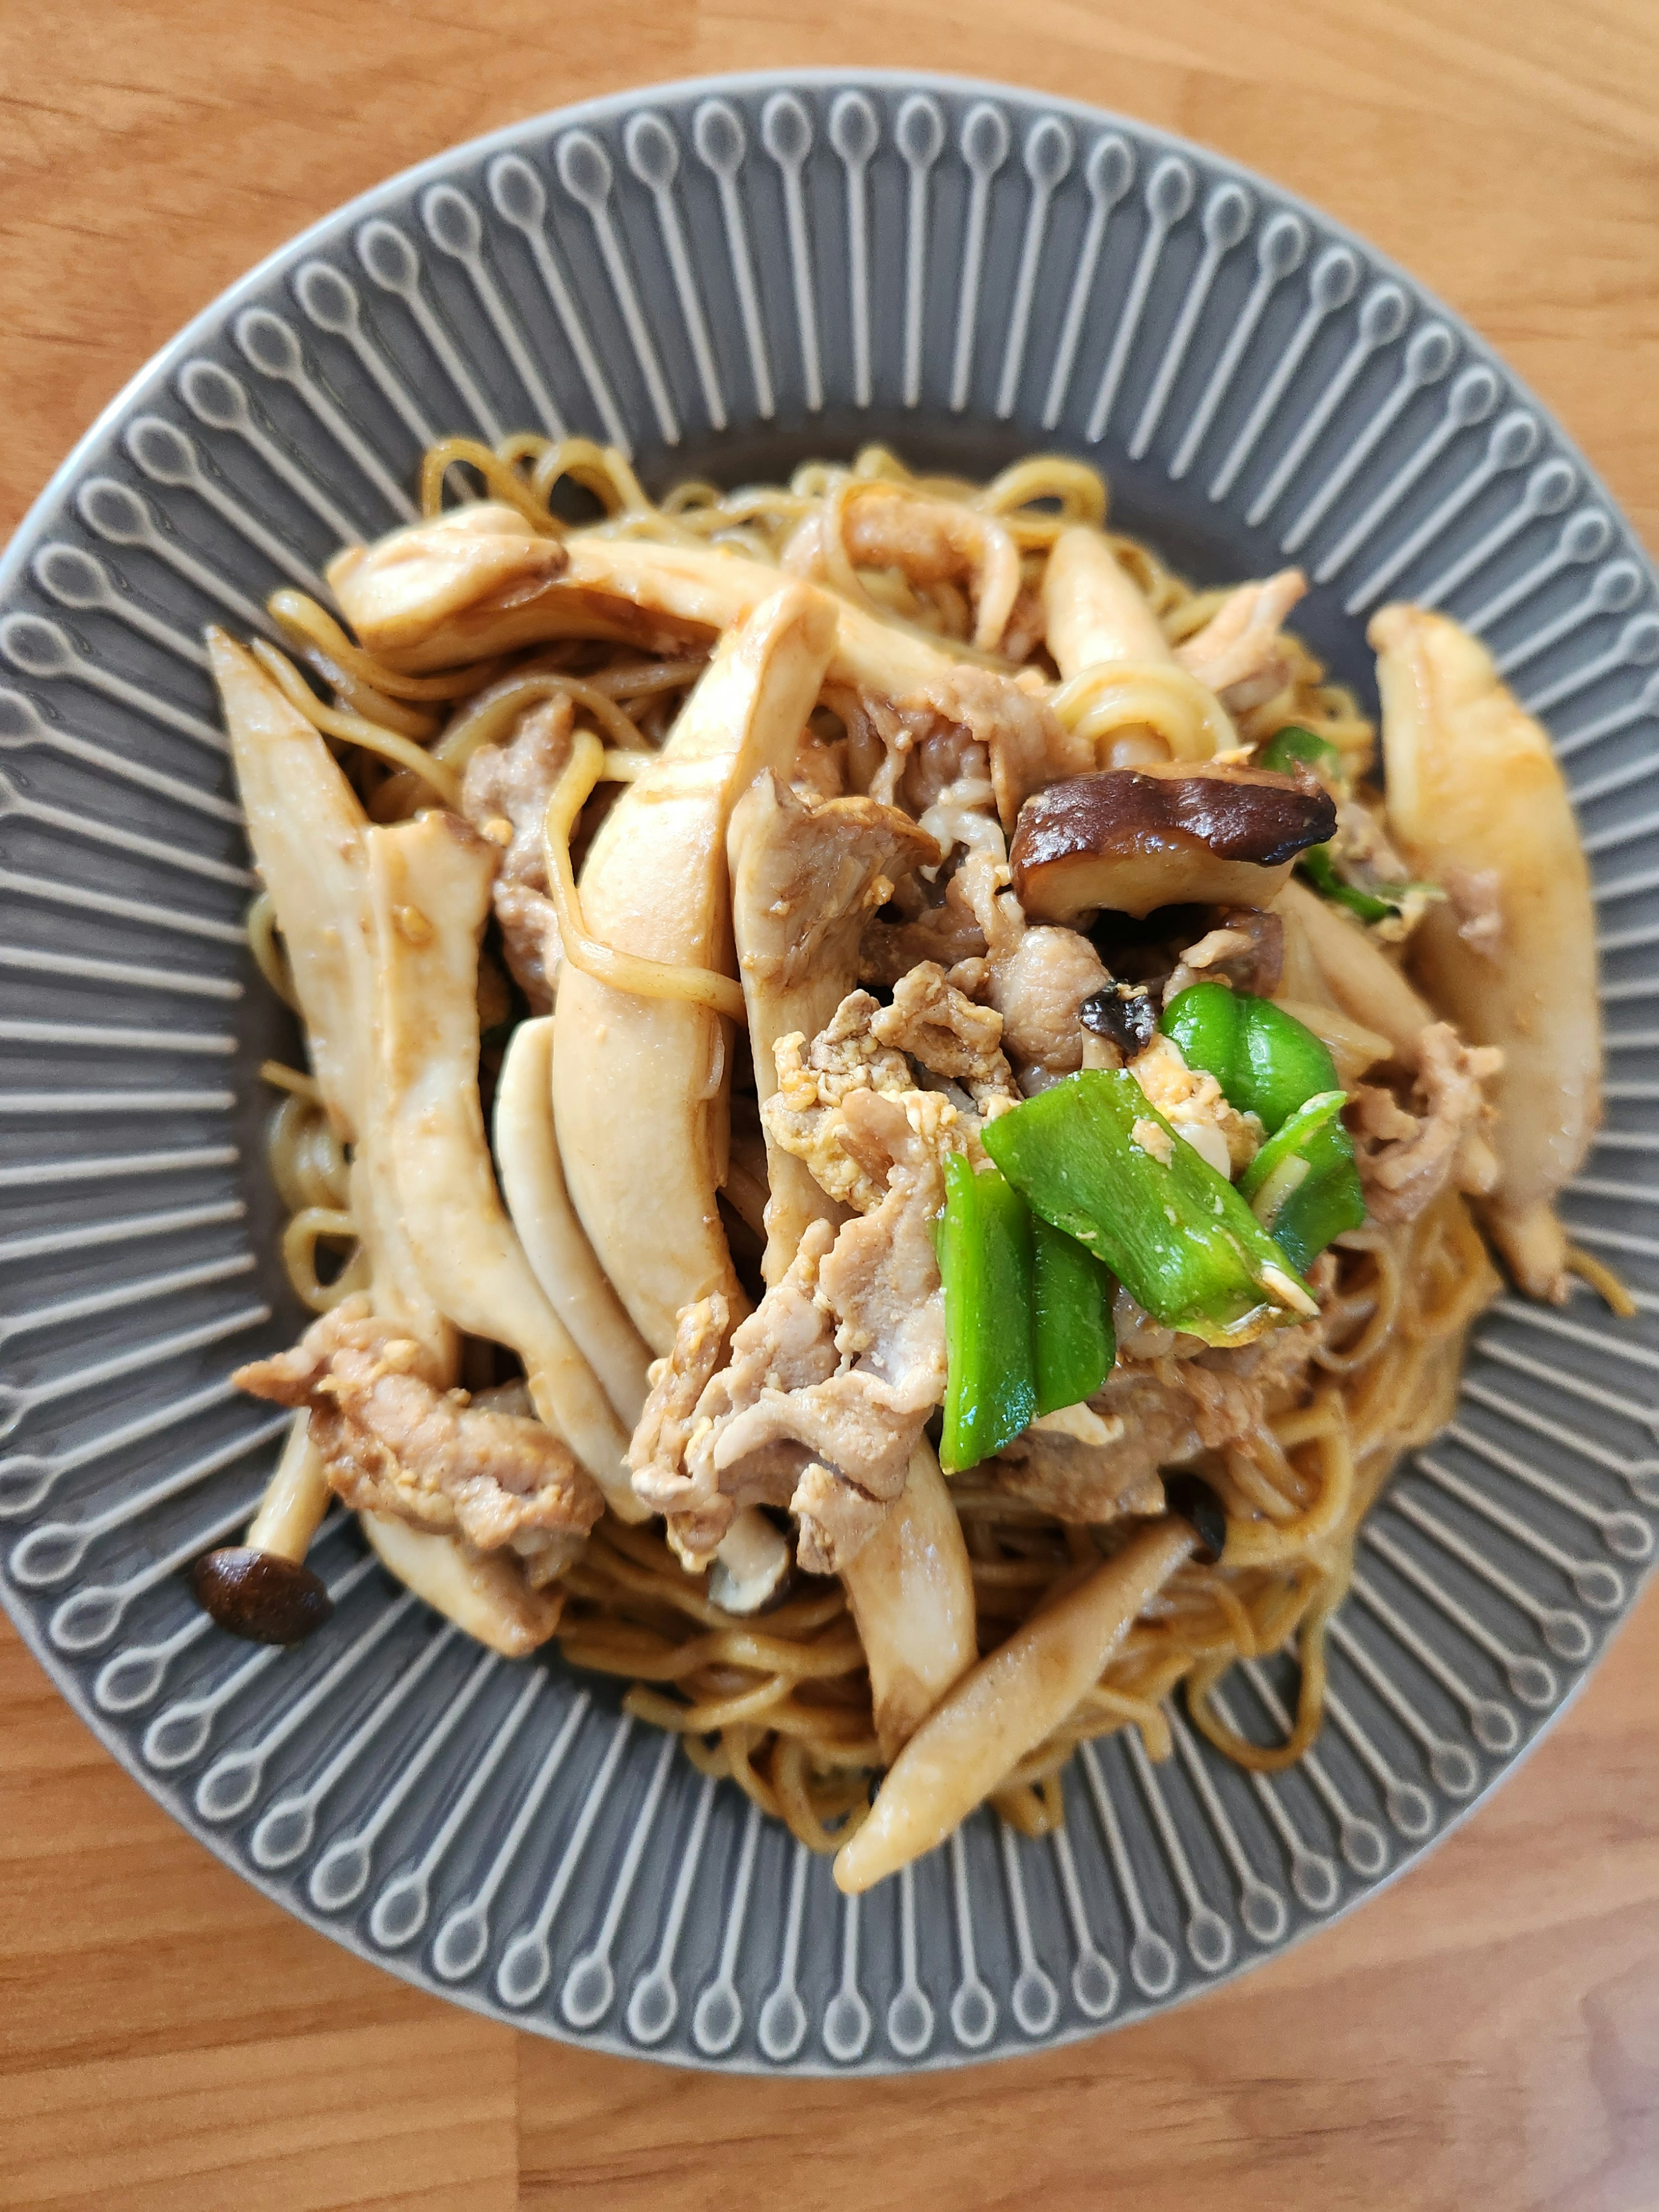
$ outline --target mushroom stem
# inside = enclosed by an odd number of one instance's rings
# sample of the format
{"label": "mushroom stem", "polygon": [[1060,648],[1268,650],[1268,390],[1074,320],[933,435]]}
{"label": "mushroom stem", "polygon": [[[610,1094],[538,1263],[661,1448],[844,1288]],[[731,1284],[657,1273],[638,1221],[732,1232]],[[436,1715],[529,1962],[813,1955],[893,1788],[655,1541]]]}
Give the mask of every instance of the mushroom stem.
{"label": "mushroom stem", "polygon": [[309,1412],[301,1409],[290,1425],[279,1461],[245,1540],[247,1547],[296,1562],[303,1559],[327,1509],[331,1494],[324,1462],[309,1434]]}
{"label": "mushroom stem", "polygon": [[358,1517],[377,1556],[399,1582],[477,1641],[507,1657],[523,1657],[546,1642],[555,1633],[563,1608],[564,1593],[560,1589],[531,1589],[510,1553],[477,1553],[448,1534],[420,1529],[397,1517],[364,1511]]}
{"label": "mushroom stem", "polygon": [[324,1583],[302,1561],[330,1502],[331,1492],[322,1460],[309,1436],[309,1413],[301,1410],[293,1422],[276,1469],[243,1545],[219,1548],[197,1561],[192,1579],[198,1601],[220,1626],[250,1641],[285,1645],[298,1643],[328,1620],[333,1608]]}
{"label": "mushroom stem", "polygon": [[942,1842],[1066,1717],[1099,1675],[1139,1612],[1192,1552],[1198,1540],[1190,1523],[1171,1516],[1143,1528],[1127,1544],[963,1676],[900,1752],[865,1823],[842,1848],[833,1863],[836,1883],[847,1894],[859,1893]]}
{"label": "mushroom stem", "polygon": [[782,1590],[793,1561],[790,1541],[757,1507],[741,1509],[715,1550],[708,1589],[711,1601],[726,1613],[740,1616],[756,1613],[769,1604]]}

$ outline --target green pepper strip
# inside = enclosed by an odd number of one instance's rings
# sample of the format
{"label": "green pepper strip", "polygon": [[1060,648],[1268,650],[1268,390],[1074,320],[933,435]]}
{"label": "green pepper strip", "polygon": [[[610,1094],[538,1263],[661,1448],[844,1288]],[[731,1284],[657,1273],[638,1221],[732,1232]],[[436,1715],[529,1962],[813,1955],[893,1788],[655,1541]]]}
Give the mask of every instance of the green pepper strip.
{"label": "green pepper strip", "polygon": [[1299,726],[1291,725],[1280,728],[1261,752],[1258,763],[1265,769],[1291,775],[1298,763],[1328,774],[1335,783],[1346,782],[1341,753],[1334,744]]}
{"label": "green pepper strip", "polygon": [[1340,1088],[1330,1053],[1311,1030],[1269,1001],[1213,981],[1194,985],[1180,994],[1164,1012],[1160,1026],[1180,1047],[1188,1066],[1213,1073],[1228,1101],[1241,1111],[1254,1111],[1271,1134],[1310,1097]]}
{"label": "green pepper strip", "polygon": [[[1065,1079],[985,1127],[985,1148],[1037,1214],[1089,1249],[1154,1318],[1218,1346],[1249,1342],[1278,1323],[1312,1314],[1313,1297],[1238,1193],[1158,1115],[1127,1070],[1088,1070]],[[1167,1163],[1134,1140],[1137,1124],[1162,1130],[1170,1147]]]}
{"label": "green pepper strip", "polygon": [[[1408,893],[1416,887],[1409,884],[1378,885],[1370,892],[1348,882],[1340,873],[1329,843],[1312,847],[1300,854],[1298,865],[1316,891],[1350,911],[1365,924],[1378,922],[1399,913]],[[1286,726],[1277,732],[1259,756],[1261,767],[1281,773],[1291,773],[1299,762],[1311,767],[1341,793],[1346,790],[1347,780],[1340,752],[1333,744],[1297,726]]]}
{"label": "green pepper strip", "polygon": [[1115,1340],[1111,1311],[1115,1285],[1097,1259],[1081,1244],[1039,1216],[1034,1218],[1035,1347],[1037,1416],[1083,1402],[1102,1386],[1115,1362]]}
{"label": "green pepper strip", "polygon": [[954,1153],[945,1161],[946,1200],[939,1243],[945,1311],[947,1379],[940,1461],[945,1473],[960,1472],[990,1456],[1028,1425],[1036,1409],[1036,1373],[1031,1320],[1034,1301],[1033,1227],[1025,1202],[995,1170],[976,1176],[966,1158]]}
{"label": "green pepper strip", "polygon": [[1273,1236],[1298,1272],[1304,1273],[1316,1257],[1342,1232],[1360,1227],[1365,1217],[1364,1198],[1354,1160],[1352,1138],[1339,1120],[1332,1119],[1310,1134],[1302,1152],[1308,1172],[1279,1205],[1271,1225]]}
{"label": "green pepper strip", "polygon": [[1212,1072],[1233,1106],[1256,1113],[1270,1133],[1267,1142],[1239,1182],[1241,1195],[1255,1200],[1272,1176],[1297,1159],[1306,1164],[1302,1175],[1284,1171],[1272,1197],[1267,1226],[1299,1273],[1337,1236],[1361,1224],[1365,1211],[1350,1135],[1338,1119],[1343,1096],[1329,1051],[1310,1030],[1271,1002],[1207,982],[1180,994],[1166,1011],[1162,1025],[1181,1047],[1188,1065]]}
{"label": "green pepper strip", "polygon": [[1340,1088],[1316,1094],[1304,1103],[1267,1141],[1237,1181],[1240,1195],[1253,1202],[1265,1185],[1288,1160],[1304,1158],[1309,1139],[1319,1130],[1329,1125],[1343,1108],[1346,1095]]}

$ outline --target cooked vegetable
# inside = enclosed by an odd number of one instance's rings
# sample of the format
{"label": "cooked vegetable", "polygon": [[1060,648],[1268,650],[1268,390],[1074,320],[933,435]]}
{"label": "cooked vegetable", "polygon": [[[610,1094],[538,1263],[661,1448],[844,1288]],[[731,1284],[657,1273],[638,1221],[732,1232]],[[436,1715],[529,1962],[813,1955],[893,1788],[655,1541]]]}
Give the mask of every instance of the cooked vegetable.
{"label": "cooked vegetable", "polygon": [[1589,879],[1565,784],[1543,732],[1500,684],[1486,649],[1442,617],[1396,605],[1375,617],[1369,635],[1378,653],[1389,827],[1410,866],[1446,890],[1447,900],[1426,913],[1413,939],[1413,964],[1443,1015],[1456,1023],[1468,1043],[1501,1047],[1505,1063],[1493,1089],[1499,1181],[1484,1208],[1493,1235],[1523,1289],[1536,1296],[1565,1297],[1565,1240],[1550,1210],[1555,1195],[1582,1160],[1598,1119],[1601,1046]]}
{"label": "cooked vegetable", "polygon": [[1277,902],[1282,915],[1295,925],[1313,960],[1322,984],[1338,1006],[1355,1021],[1387,1038],[1400,1066],[1412,1069],[1418,1062],[1421,1034],[1435,1016],[1383,950],[1357,921],[1304,884],[1293,880],[1285,884]]}
{"label": "cooked vegetable", "polygon": [[1038,1216],[1033,1218],[1034,1298],[1033,1318],[1037,1416],[1084,1402],[1103,1384],[1115,1361],[1115,1340],[1111,1311],[1116,1286],[1099,1261],[1081,1244]]}
{"label": "cooked vegetable", "polygon": [[[1347,880],[1340,872],[1330,845],[1311,846],[1300,858],[1301,871],[1323,897],[1342,906],[1366,924],[1385,921],[1400,911],[1408,893],[1418,886],[1404,884],[1362,887]],[[1327,785],[1340,792],[1346,782],[1341,754],[1332,743],[1293,724],[1280,730],[1258,756],[1262,767],[1290,773],[1299,762],[1313,769]]]}
{"label": "cooked vegetable", "polygon": [[1180,1047],[1189,1066],[1204,1069],[1215,1076],[1230,1103],[1241,1111],[1255,1112],[1270,1133],[1279,1129],[1291,1114],[1315,1095],[1340,1089],[1330,1053],[1312,1031],[1271,1001],[1206,981],[1182,992],[1165,1010],[1160,1026]]}
{"label": "cooked vegetable", "polygon": [[295,1419],[257,1514],[242,1545],[216,1548],[195,1563],[191,1579],[198,1601],[220,1626],[250,1641],[282,1645],[297,1644],[331,1617],[334,1606],[321,1579],[304,1565],[304,1556],[331,1498],[325,1468],[309,1435],[309,1414],[301,1411]]}
{"label": "cooked vegetable", "polygon": [[1289,1316],[1305,1317],[1317,1310],[1312,1295],[1235,1189],[1152,1109],[1133,1077],[1125,1070],[1086,1070],[1063,1079],[984,1128],[985,1149],[1036,1212],[1092,1251],[1146,1311],[1165,1324],[1221,1346],[1247,1343]]}
{"label": "cooked vegetable", "polygon": [[1105,908],[1139,917],[1171,903],[1266,906],[1283,886],[1296,854],[1329,837],[1335,828],[1334,804],[1326,793],[1301,787],[1291,777],[1236,766],[1171,764],[1108,770],[1055,782],[1025,802],[1009,851],[1014,888],[1029,918],[1064,922],[1090,910]]}
{"label": "cooked vegetable", "polygon": [[883,1756],[889,1763],[947,1690],[976,1661],[975,1603],[971,1569],[959,1519],[931,1444],[923,1437],[912,1449],[903,1492],[879,1527],[841,1573],[868,1668],[873,1715]]}
{"label": "cooked vegetable", "polygon": [[1143,1527],[1116,1555],[1025,1624],[960,1680],[919,1728],[894,1762],[867,1820],[841,1849],[833,1864],[836,1883],[846,1893],[860,1893],[943,1841],[1066,1717],[1093,1685],[1139,1612],[1194,1548],[1194,1529],[1185,1522],[1170,1518]]}
{"label": "cooked vegetable", "polygon": [[1360,1225],[1366,1212],[1351,1138],[1339,1119],[1345,1096],[1329,1050],[1313,1032],[1278,1005],[1206,982],[1183,991],[1166,1011],[1162,1026],[1181,1047],[1188,1065],[1213,1073],[1233,1106],[1255,1113],[1269,1133],[1269,1139],[1240,1179],[1239,1192],[1299,1273],[1338,1235]]}
{"label": "cooked vegetable", "polygon": [[989,1457],[1027,1426],[1036,1409],[1035,1351],[1032,1339],[1033,1241],[1030,1217],[1024,1200],[995,1170],[977,1176],[965,1156],[952,1153],[945,1162],[946,1200],[939,1240],[940,1271],[945,1290],[947,1377],[940,1462],[945,1473],[957,1473]]}
{"label": "cooked vegetable", "polygon": [[1132,1057],[1151,1042],[1158,1025],[1158,1009],[1148,991],[1114,983],[1086,998],[1079,1008],[1078,1020],[1092,1034],[1114,1045],[1127,1057]]}

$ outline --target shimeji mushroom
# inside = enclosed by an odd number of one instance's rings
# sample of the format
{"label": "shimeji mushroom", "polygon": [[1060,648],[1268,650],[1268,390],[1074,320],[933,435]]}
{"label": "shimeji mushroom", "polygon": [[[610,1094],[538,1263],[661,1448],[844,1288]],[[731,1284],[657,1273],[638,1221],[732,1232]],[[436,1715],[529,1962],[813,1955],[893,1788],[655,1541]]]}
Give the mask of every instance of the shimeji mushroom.
{"label": "shimeji mushroom", "polygon": [[219,1626],[251,1641],[283,1645],[297,1644],[327,1620],[334,1609],[322,1580],[302,1563],[331,1497],[325,1470],[308,1434],[309,1414],[302,1411],[295,1417],[273,1476],[242,1545],[219,1548],[197,1561],[192,1575],[197,1599]]}
{"label": "shimeji mushroom", "polygon": [[1055,782],[1025,801],[1009,854],[1014,888],[1028,918],[1060,923],[1101,908],[1139,918],[1161,907],[1181,904],[1264,908],[1282,890],[1297,854],[1330,837],[1335,829],[1335,805],[1328,794],[1277,773],[1213,763],[1201,768],[1172,763],[1097,772]]}

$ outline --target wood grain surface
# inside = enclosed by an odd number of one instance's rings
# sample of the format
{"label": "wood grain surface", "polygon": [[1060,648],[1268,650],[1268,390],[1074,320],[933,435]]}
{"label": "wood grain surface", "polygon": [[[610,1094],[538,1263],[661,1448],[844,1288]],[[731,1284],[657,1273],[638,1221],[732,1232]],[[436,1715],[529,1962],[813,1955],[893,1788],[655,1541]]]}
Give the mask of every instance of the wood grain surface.
{"label": "wood grain surface", "polygon": [[[172,1826],[73,1719],[7,1628],[0,1627],[0,2206],[246,2212],[400,2207],[674,2212],[1012,2207],[1424,2212],[1639,2212],[1659,2206],[1659,1607],[1650,1594],[1572,1712],[1515,1781],[1401,1884],[1340,1927],[1196,2005],[1050,2057],[888,2083],[726,2081],[580,2053],[499,2027],[415,1992],[285,1917]],[[1659,543],[1659,15],[1656,0],[860,0],[830,9],[778,0],[350,0],[329,9],[284,0],[0,0],[0,417],[6,428],[0,527],[11,529],[67,448],[154,349],[253,262],[353,193],[449,144],[541,108],[647,81],[792,61],[942,67],[1097,100],[1204,140],[1316,199],[1403,261],[1486,332],[1576,434],[1650,544]]]}

